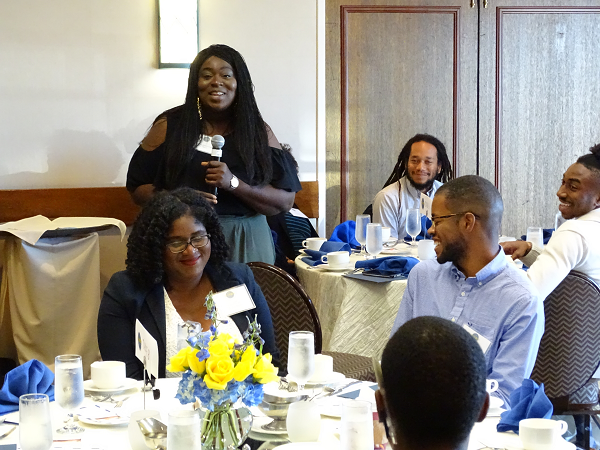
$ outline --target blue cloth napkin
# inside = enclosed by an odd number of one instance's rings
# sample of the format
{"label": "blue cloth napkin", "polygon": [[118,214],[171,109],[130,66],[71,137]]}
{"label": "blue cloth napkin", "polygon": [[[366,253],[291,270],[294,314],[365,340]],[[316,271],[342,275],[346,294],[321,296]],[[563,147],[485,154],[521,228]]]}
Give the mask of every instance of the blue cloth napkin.
{"label": "blue cloth napkin", "polygon": [[353,248],[359,248],[361,247],[355,237],[355,229],[356,225],[355,221],[349,220],[342,223],[335,227],[328,241],[341,242],[348,244]]}
{"label": "blue cloth napkin", "polygon": [[521,386],[513,391],[510,396],[510,403],[511,409],[502,413],[500,421],[497,426],[497,432],[513,431],[518,434],[519,430],[519,422],[524,419],[531,418],[543,418],[550,419],[553,412],[553,408],[552,404],[545,393],[543,383],[539,386],[532,379],[524,379]]}
{"label": "blue cloth napkin", "polygon": [[[551,229],[543,229],[543,241],[544,245],[547,245],[555,229],[553,228]],[[521,240],[525,241],[526,239],[526,235],[522,235],[521,238]]]}
{"label": "blue cloth napkin", "polygon": [[304,251],[308,256],[301,258],[302,261],[311,266],[315,266],[320,264],[324,264],[321,260],[322,256],[330,252],[343,251],[348,251],[350,254],[351,250],[350,245],[346,243],[340,242],[325,241],[322,245],[319,251],[307,249],[304,249]]}
{"label": "blue cloth napkin", "polygon": [[52,384],[54,380],[54,374],[46,365],[35,359],[33,359],[17,367],[6,374],[3,387],[0,391],[0,415],[19,410],[19,397],[24,394],[37,393],[48,394],[50,402],[54,400],[54,387]]}
{"label": "blue cloth napkin", "polygon": [[[419,241],[423,239],[431,239],[431,235],[426,231],[431,227],[432,223],[432,222],[427,216],[423,215],[422,217],[421,215],[421,230],[420,234],[416,237],[416,241]],[[407,234],[403,240],[408,241],[412,242],[412,238],[411,236]]]}
{"label": "blue cloth napkin", "polygon": [[355,268],[362,268],[366,270],[374,270],[381,275],[396,275],[401,274],[407,276],[411,270],[419,261],[418,259],[411,257],[385,257],[368,260],[362,260],[355,263]]}

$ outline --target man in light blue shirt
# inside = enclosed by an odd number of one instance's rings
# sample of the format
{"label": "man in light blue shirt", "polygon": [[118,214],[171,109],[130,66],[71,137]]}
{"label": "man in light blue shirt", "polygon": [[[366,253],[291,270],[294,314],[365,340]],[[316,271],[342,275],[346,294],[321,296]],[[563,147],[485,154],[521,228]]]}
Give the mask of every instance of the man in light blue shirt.
{"label": "man in light blue shirt", "polygon": [[392,334],[405,322],[417,316],[435,316],[448,319],[461,326],[476,338],[485,355],[488,379],[496,379],[500,385],[496,394],[508,404],[510,393],[529,377],[533,368],[544,329],[544,315],[543,304],[535,288],[524,273],[509,263],[498,241],[503,209],[502,197],[492,183],[476,175],[468,175],[451,181],[440,187],[432,203],[432,227],[427,231],[433,236],[437,260],[422,261],[413,268],[392,330]]}

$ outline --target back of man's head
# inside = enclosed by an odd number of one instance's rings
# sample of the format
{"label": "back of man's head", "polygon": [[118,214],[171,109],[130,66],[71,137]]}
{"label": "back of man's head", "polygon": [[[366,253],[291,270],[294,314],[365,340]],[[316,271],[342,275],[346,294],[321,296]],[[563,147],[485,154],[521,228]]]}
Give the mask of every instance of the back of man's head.
{"label": "back of man's head", "polygon": [[485,232],[488,236],[497,238],[500,230],[503,212],[503,203],[502,198],[498,190],[491,182],[484,178],[476,175],[467,175],[453,179],[439,188],[435,195],[444,195],[446,206],[453,212],[463,212],[467,211],[471,212],[477,216],[482,224]]}
{"label": "back of man's head", "polygon": [[600,144],[596,144],[596,145],[590,148],[590,153],[586,154],[582,156],[577,159],[577,163],[584,165],[587,169],[593,172],[595,176],[600,177]]}
{"label": "back of man's head", "polygon": [[477,342],[466,330],[446,319],[424,316],[410,320],[398,329],[385,347],[381,362],[385,403],[397,443],[403,443],[405,447],[423,449],[436,446],[446,446],[457,447],[467,439],[474,423],[485,415],[484,404],[486,400],[486,369],[484,356]]}

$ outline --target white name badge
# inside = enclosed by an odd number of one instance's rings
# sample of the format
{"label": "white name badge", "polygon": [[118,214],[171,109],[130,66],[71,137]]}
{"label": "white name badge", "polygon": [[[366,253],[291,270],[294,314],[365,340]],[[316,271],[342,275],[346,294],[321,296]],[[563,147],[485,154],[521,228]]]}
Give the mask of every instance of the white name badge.
{"label": "white name badge", "polygon": [[200,138],[199,142],[196,147],[196,150],[207,154],[212,155],[212,148],[211,137],[206,135],[202,135]]}
{"label": "white name badge", "polygon": [[465,324],[463,327],[472,337],[476,340],[484,354],[486,354],[486,353],[489,348],[491,344],[491,342],[486,338]]}
{"label": "white name badge", "polygon": [[421,192],[420,201],[420,211],[421,215],[424,215],[431,219],[431,211],[432,199],[430,198],[426,195],[422,193]]}
{"label": "white name badge", "polygon": [[158,349],[157,342],[143,326],[140,321],[136,318],[135,333],[135,355],[144,365],[147,372],[157,378],[159,377],[158,368]]}
{"label": "white name badge", "polygon": [[225,290],[224,290],[212,295],[216,306],[219,319],[223,319],[226,317],[230,317],[235,314],[255,308],[255,304],[245,284],[244,284]]}

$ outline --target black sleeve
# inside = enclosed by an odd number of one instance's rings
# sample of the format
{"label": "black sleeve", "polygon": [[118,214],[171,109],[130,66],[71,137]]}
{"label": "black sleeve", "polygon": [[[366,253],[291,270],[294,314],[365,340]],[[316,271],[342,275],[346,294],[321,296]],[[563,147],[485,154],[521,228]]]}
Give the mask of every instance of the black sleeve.
{"label": "black sleeve", "polygon": [[131,192],[135,191],[136,188],[142,185],[150,184],[154,184],[157,175],[161,164],[164,152],[163,146],[162,144],[153,151],[146,151],[140,146],[135,152],[129,164],[126,183],[126,188]]}
{"label": "black sleeve", "polygon": [[290,153],[284,150],[271,147],[272,153],[273,173],[273,177],[270,183],[273,187],[291,192],[299,192],[302,188],[298,176],[294,161]]}
{"label": "black sleeve", "polygon": [[140,361],[135,357],[135,316],[136,304],[129,294],[127,283],[123,283],[124,277],[122,272],[113,275],[104,292],[101,302],[98,317],[97,327],[98,343],[101,355],[103,360],[123,361],[126,365],[126,377],[141,380],[143,376],[143,367]]}

